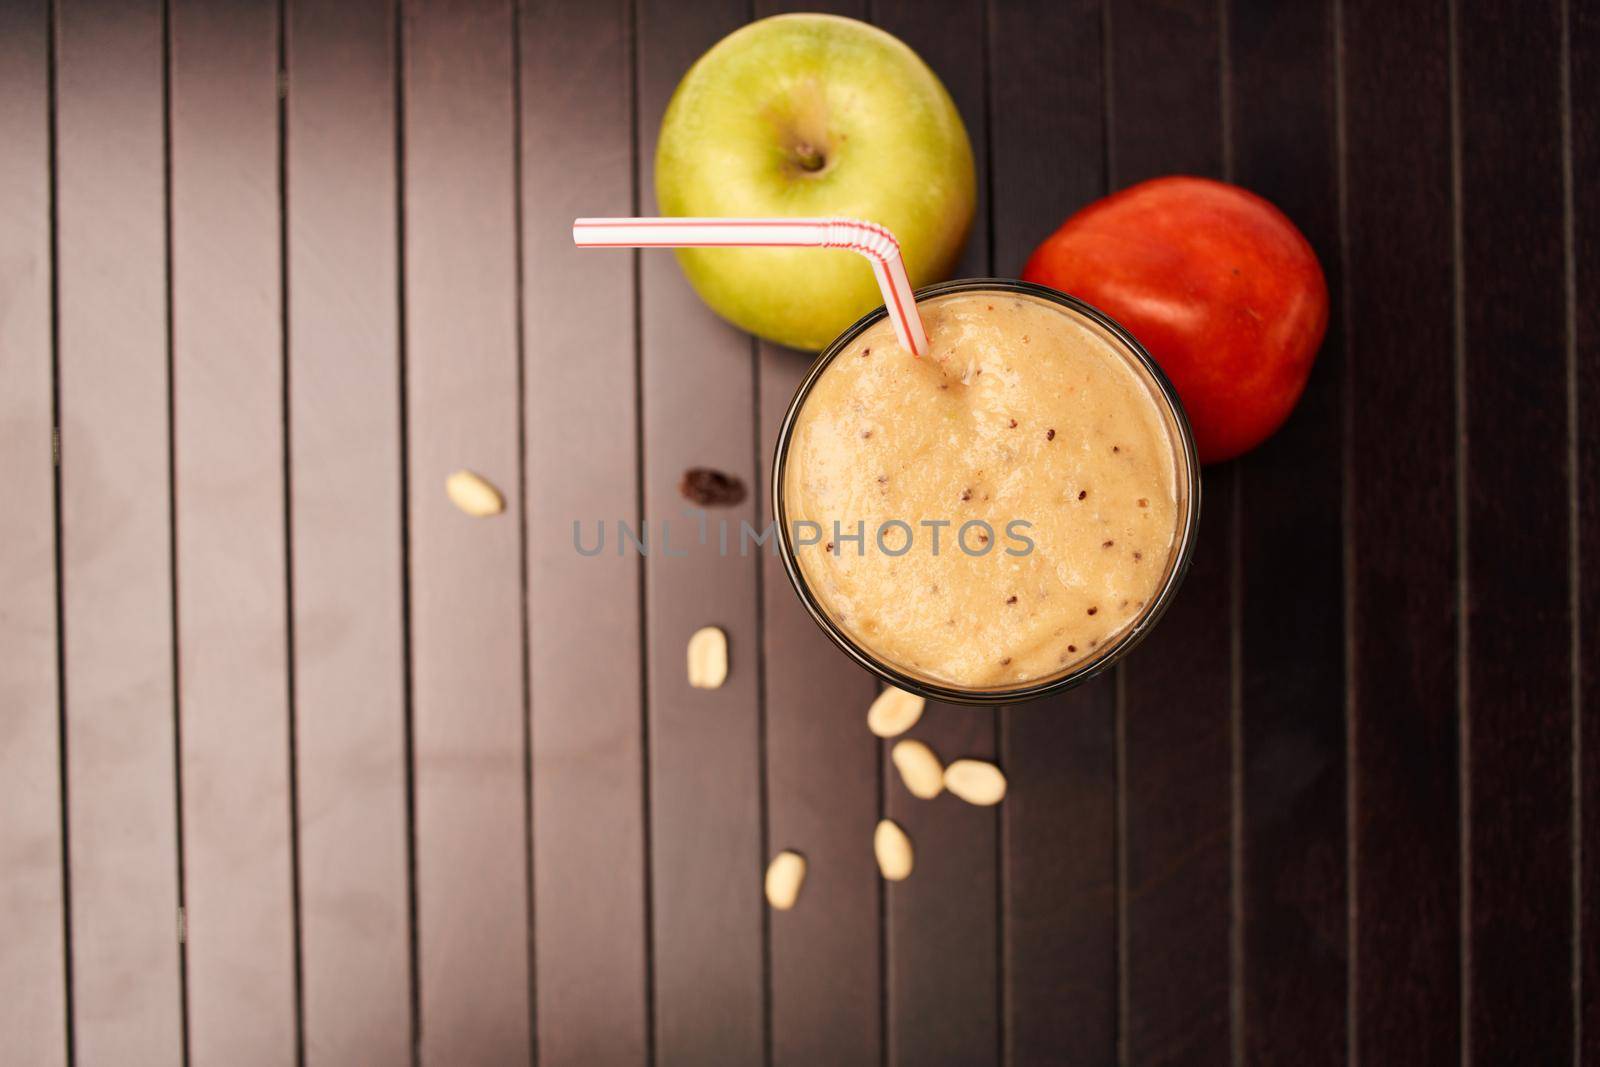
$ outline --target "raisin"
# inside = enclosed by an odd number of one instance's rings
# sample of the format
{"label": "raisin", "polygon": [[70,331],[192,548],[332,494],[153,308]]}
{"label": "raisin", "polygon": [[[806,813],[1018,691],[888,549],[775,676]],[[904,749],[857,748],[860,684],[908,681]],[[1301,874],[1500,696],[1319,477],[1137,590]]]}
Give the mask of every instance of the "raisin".
{"label": "raisin", "polygon": [[686,500],[703,507],[731,507],[743,502],[746,497],[746,489],[741,480],[734,476],[712,468],[694,467],[685,471],[679,483],[679,492]]}

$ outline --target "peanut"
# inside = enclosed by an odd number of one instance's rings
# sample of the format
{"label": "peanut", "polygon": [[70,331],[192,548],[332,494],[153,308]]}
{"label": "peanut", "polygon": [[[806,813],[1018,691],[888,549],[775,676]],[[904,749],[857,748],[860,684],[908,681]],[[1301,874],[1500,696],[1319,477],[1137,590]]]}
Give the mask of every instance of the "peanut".
{"label": "peanut", "polygon": [[874,851],[882,878],[892,881],[902,881],[912,873],[914,857],[911,842],[903,830],[893,821],[885,819],[878,823],[874,835]]}
{"label": "peanut", "polygon": [[497,515],[505,510],[505,502],[503,496],[495,486],[473,471],[462,469],[450,474],[445,483],[446,492],[450,500],[462,511],[470,516],[482,518]]}
{"label": "peanut", "polygon": [[728,673],[727,640],[723,631],[712,625],[697,630],[691,637],[687,647],[687,673],[690,686],[703,689],[716,689],[723,685]]}
{"label": "peanut", "polygon": [[884,689],[873,702],[869,710],[867,719],[869,728],[875,735],[885,738],[897,736],[908,730],[920,719],[926,703],[922,697],[891,686]]}
{"label": "peanut", "polygon": [[774,909],[787,911],[794,906],[804,881],[807,867],[804,857],[793,851],[785,850],[778,853],[769,864],[765,878],[765,894],[768,902]]}
{"label": "peanut", "polygon": [[903,739],[895,744],[891,752],[891,759],[907,789],[912,795],[920,799],[933,799],[944,789],[942,764],[930,748],[923,742],[911,739]]}
{"label": "peanut", "polygon": [[1003,772],[992,763],[970,759],[959,759],[947,766],[944,771],[943,784],[950,792],[968,803],[981,806],[989,806],[999,803],[1005,795],[1007,784]]}

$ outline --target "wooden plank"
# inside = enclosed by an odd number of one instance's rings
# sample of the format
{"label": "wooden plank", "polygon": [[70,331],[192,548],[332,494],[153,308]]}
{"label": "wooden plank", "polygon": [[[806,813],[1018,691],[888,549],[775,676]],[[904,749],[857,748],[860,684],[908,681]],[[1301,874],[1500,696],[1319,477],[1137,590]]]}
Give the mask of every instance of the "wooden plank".
{"label": "wooden plank", "polygon": [[409,1061],[413,1035],[407,792],[399,339],[394,5],[378,0],[333,5],[294,2],[285,13],[288,91],[286,133],[293,616],[305,1056],[310,1065]]}
{"label": "wooden plank", "polygon": [[[1346,1061],[1347,945],[1343,469],[1343,344],[1339,318],[1335,315],[1300,404],[1280,432],[1238,464],[1241,646],[1240,709],[1243,879],[1242,1041],[1248,1063],[1342,1064]],[[1329,5],[1240,0],[1228,10],[1229,106],[1233,180],[1271,200],[1307,235],[1324,266],[1332,308],[1339,308],[1339,194],[1335,121],[1333,22]]]}
{"label": "wooden plank", "polygon": [[1460,311],[1464,398],[1467,618],[1469,935],[1468,1037],[1473,1061],[1487,1063],[1521,1058],[1566,1063],[1573,1055],[1571,959],[1574,916],[1572,853],[1572,685],[1568,483],[1566,305],[1559,279],[1564,271],[1561,110],[1560,4],[1552,3],[1460,7],[1456,25],[1460,252]]}
{"label": "wooden plank", "polygon": [[68,1047],[57,624],[55,463],[53,458],[52,187],[49,7],[38,4],[0,4],[0,145],[0,277],[7,311],[0,315],[0,495],[6,502],[0,518],[0,707],[7,708],[0,736],[0,872],[0,990],[0,1026],[10,1057],[43,1067],[67,1063]]}
{"label": "wooden plank", "polygon": [[[407,3],[404,9],[404,253],[416,858],[421,1054],[424,1063],[507,1062],[528,1058],[531,1048],[522,582],[516,218],[513,14],[508,3]],[[442,490],[448,474],[470,468],[501,489],[508,509],[492,519],[471,518],[451,505]]]}
{"label": "wooden plank", "polygon": [[1600,788],[1600,445],[1600,263],[1600,211],[1595,208],[1595,191],[1600,188],[1600,116],[1583,102],[1600,98],[1600,7],[1579,4],[1568,6],[1567,108],[1570,140],[1570,163],[1567,211],[1572,255],[1569,299],[1569,358],[1573,360],[1577,424],[1574,442],[1578,512],[1577,567],[1572,577],[1578,610],[1574,668],[1577,672],[1577,796],[1580,819],[1576,835],[1579,936],[1574,945],[1579,994],[1579,1063],[1600,1065],[1600,802],[1594,800]]}
{"label": "wooden plank", "polygon": [[1460,900],[1458,821],[1456,450],[1453,329],[1448,31],[1445,9],[1351,2],[1342,8],[1341,38],[1346,221],[1342,307],[1348,371],[1352,660],[1350,783],[1353,866],[1355,1056],[1362,1063],[1454,1064],[1460,1060]]}
{"label": "wooden plank", "polygon": [[640,560],[610,551],[585,559],[574,550],[572,523],[579,520],[591,545],[596,523],[639,518],[633,256],[623,252],[580,252],[571,245],[570,223],[578,215],[633,215],[631,9],[624,3],[577,5],[541,0],[524,8],[521,16],[522,192],[527,375],[525,381],[528,554],[533,758],[534,876],[539,1053],[542,1063],[640,1063],[649,1050]]}
{"label": "wooden plank", "polygon": [[[1223,464],[1205,470],[1203,514],[1192,568],[1180,596],[1151,638],[1121,667],[1121,790],[1122,1055],[1127,1063],[1226,1062],[1231,1048],[1233,697],[1234,518],[1236,466]],[[1136,4],[1123,1],[1108,9],[1109,97],[1108,165],[1113,188],[1173,171],[1220,177],[1223,165],[1218,5],[1205,3]]]}
{"label": "wooden plank", "polygon": [[[767,806],[767,836],[770,854],[786,848],[801,852],[809,861],[802,908],[770,914],[772,1063],[779,1065],[880,1064],[883,1052],[883,981],[881,889],[869,842],[880,811],[879,744],[864,727],[865,710],[878,691],[873,679],[839,652],[816,625],[793,592],[778,555],[768,553],[762,563]],[[772,522],[769,478],[779,424],[813,356],[760,341],[757,373],[759,434],[754,462],[760,480],[755,493],[762,523]],[[761,2],[754,5],[757,18],[789,11],[819,11],[863,20],[868,10],[865,0],[814,3]]]}
{"label": "wooden plank", "polygon": [[[1115,681],[1108,675],[1071,693],[1006,709],[1002,715],[1001,755],[1011,787],[1001,811],[1004,855],[1005,1043],[1010,1063],[1112,1063],[1117,1055],[1117,995]],[[1034,11],[1002,3],[990,7],[991,127],[995,272],[1005,277],[1018,275],[1034,246],[1076,210],[1105,192],[1103,58],[1100,3],[1080,0]]]}
{"label": "wooden plank", "polygon": [[987,276],[992,270],[988,167],[985,160],[988,142],[984,81],[987,68],[985,55],[986,21],[984,6],[977,0],[869,0],[871,21],[911,46],[941,80],[960,112],[972,145],[977,175],[977,202],[967,244],[952,276],[958,278]]}
{"label": "wooden plank", "polygon": [[72,959],[75,1054],[83,1063],[171,1064],[183,1058],[174,711],[164,193],[163,19],[160,6],[81,2],[62,5],[57,15],[57,164],[62,563]]}
{"label": "wooden plank", "polygon": [[207,4],[182,0],[169,7],[173,426],[177,611],[190,1050],[197,1059],[239,1063],[288,1063],[297,1052],[296,943],[292,866],[286,584],[277,72],[278,28],[275,9],[252,3]]}
{"label": "wooden plank", "polygon": [[[958,1063],[972,1065],[998,1062],[1001,1044],[1000,903],[1000,818],[998,810],[971,807],[947,794],[926,803],[908,795],[888,760],[884,745],[885,814],[906,829],[918,853],[913,878],[887,887],[888,1049],[891,1064]],[[959,109],[972,142],[978,177],[978,203],[966,250],[954,273],[957,278],[991,274],[985,92],[986,15],[982,3],[958,0],[929,3],[877,0],[872,9],[874,22],[907,42],[939,76]],[[931,703],[913,733],[947,762],[962,757],[997,759],[998,715],[992,711]]]}
{"label": "wooden plank", "polygon": [[[696,544],[697,528],[676,488],[684,469],[701,465],[725,471],[754,487],[754,343],[704,309],[668,254],[643,254],[640,259],[641,339],[645,514],[658,541],[669,522],[675,558],[655,541],[646,565],[655,1050],[660,1063],[753,1063],[762,1061],[766,1042],[765,969],[759,667],[761,644],[757,606],[759,560],[717,554],[717,519],[730,523],[730,545],[736,545],[739,521],[757,522],[753,498],[708,519],[709,545]],[[655,212],[653,164],[659,122],[671,93],[694,59],[746,19],[744,3],[677,5],[648,0],[637,7],[639,179],[643,214]],[[706,624],[724,629],[730,646],[730,674],[723,688],[707,692],[688,687],[683,656],[689,635]]]}
{"label": "wooden plank", "polygon": [[[882,930],[879,876],[870,843],[879,814],[879,745],[865,726],[865,712],[878,690],[872,678],[840,653],[810,618],[790,586],[780,559],[768,555],[763,561],[769,849],[800,851],[809,861],[802,907],[771,915],[773,1063],[780,1064],[879,1064],[882,1050]],[[763,343],[760,363],[761,473],[762,522],[772,521],[767,499],[771,457],[779,424],[807,366],[807,356]]]}

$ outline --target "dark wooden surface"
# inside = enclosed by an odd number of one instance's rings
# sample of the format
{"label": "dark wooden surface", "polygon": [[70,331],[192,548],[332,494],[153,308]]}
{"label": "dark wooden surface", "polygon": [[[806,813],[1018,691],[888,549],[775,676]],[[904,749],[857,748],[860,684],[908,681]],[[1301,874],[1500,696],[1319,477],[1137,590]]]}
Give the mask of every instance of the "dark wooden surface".
{"label": "dark wooden surface", "polygon": [[[739,521],[760,522],[776,425],[808,358],[740,335],[701,307],[668,254],[576,253],[566,231],[572,216],[652,211],[654,134],[685,68],[723,34],[788,2],[423,2],[0,0],[0,996],[0,1058],[9,1063],[846,1064],[1600,1064],[1600,446],[1600,79],[1600,12],[1586,2],[828,0],[901,36],[941,75],[974,138],[981,206],[959,273],[1015,275],[1039,238],[1104,191],[1174,170],[1240,181],[1282,205],[1320,253],[1334,301],[1329,333],[1303,402],[1283,430],[1253,455],[1206,471],[1201,546],[1182,596],[1153,638],[1111,676],[1064,696],[995,713],[933,706],[914,732],[943,755],[998,758],[1012,786],[999,810],[911,800],[861,720],[876,685],[821,638],[770,556],[738,553]],[[753,490],[700,547],[675,486],[691,464],[732,471]],[[708,623],[728,632],[733,670],[714,693],[685,685],[685,640]],[[886,887],[871,861],[871,826],[885,814],[905,824],[919,850],[912,879]],[[765,859],[785,847],[811,862],[800,907],[771,914],[760,897]],[[442,479],[465,466],[505,492],[506,514],[474,522],[448,505]],[[614,554],[617,518],[656,536],[649,559]],[[573,520],[609,527],[600,558],[572,552]]]}

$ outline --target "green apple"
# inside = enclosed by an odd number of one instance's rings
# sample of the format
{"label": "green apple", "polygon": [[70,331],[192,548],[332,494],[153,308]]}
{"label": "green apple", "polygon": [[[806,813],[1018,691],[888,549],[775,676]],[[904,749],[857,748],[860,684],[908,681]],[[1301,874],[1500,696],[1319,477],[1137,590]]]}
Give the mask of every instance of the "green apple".
{"label": "green apple", "polygon": [[[664,115],[657,150],[655,177],[659,210],[667,216],[855,217],[883,224],[897,236],[913,287],[950,277],[965,242],[975,206],[975,173],[970,143],[959,113],[938,78],[911,49],[892,35],[854,19],[818,14],[780,15],[747,25],[724,38],[696,62],[679,85]],[[743,329],[780,344],[815,351],[883,301],[868,261],[850,251],[807,249],[684,249],[677,254],[688,279],[710,308]]]}

